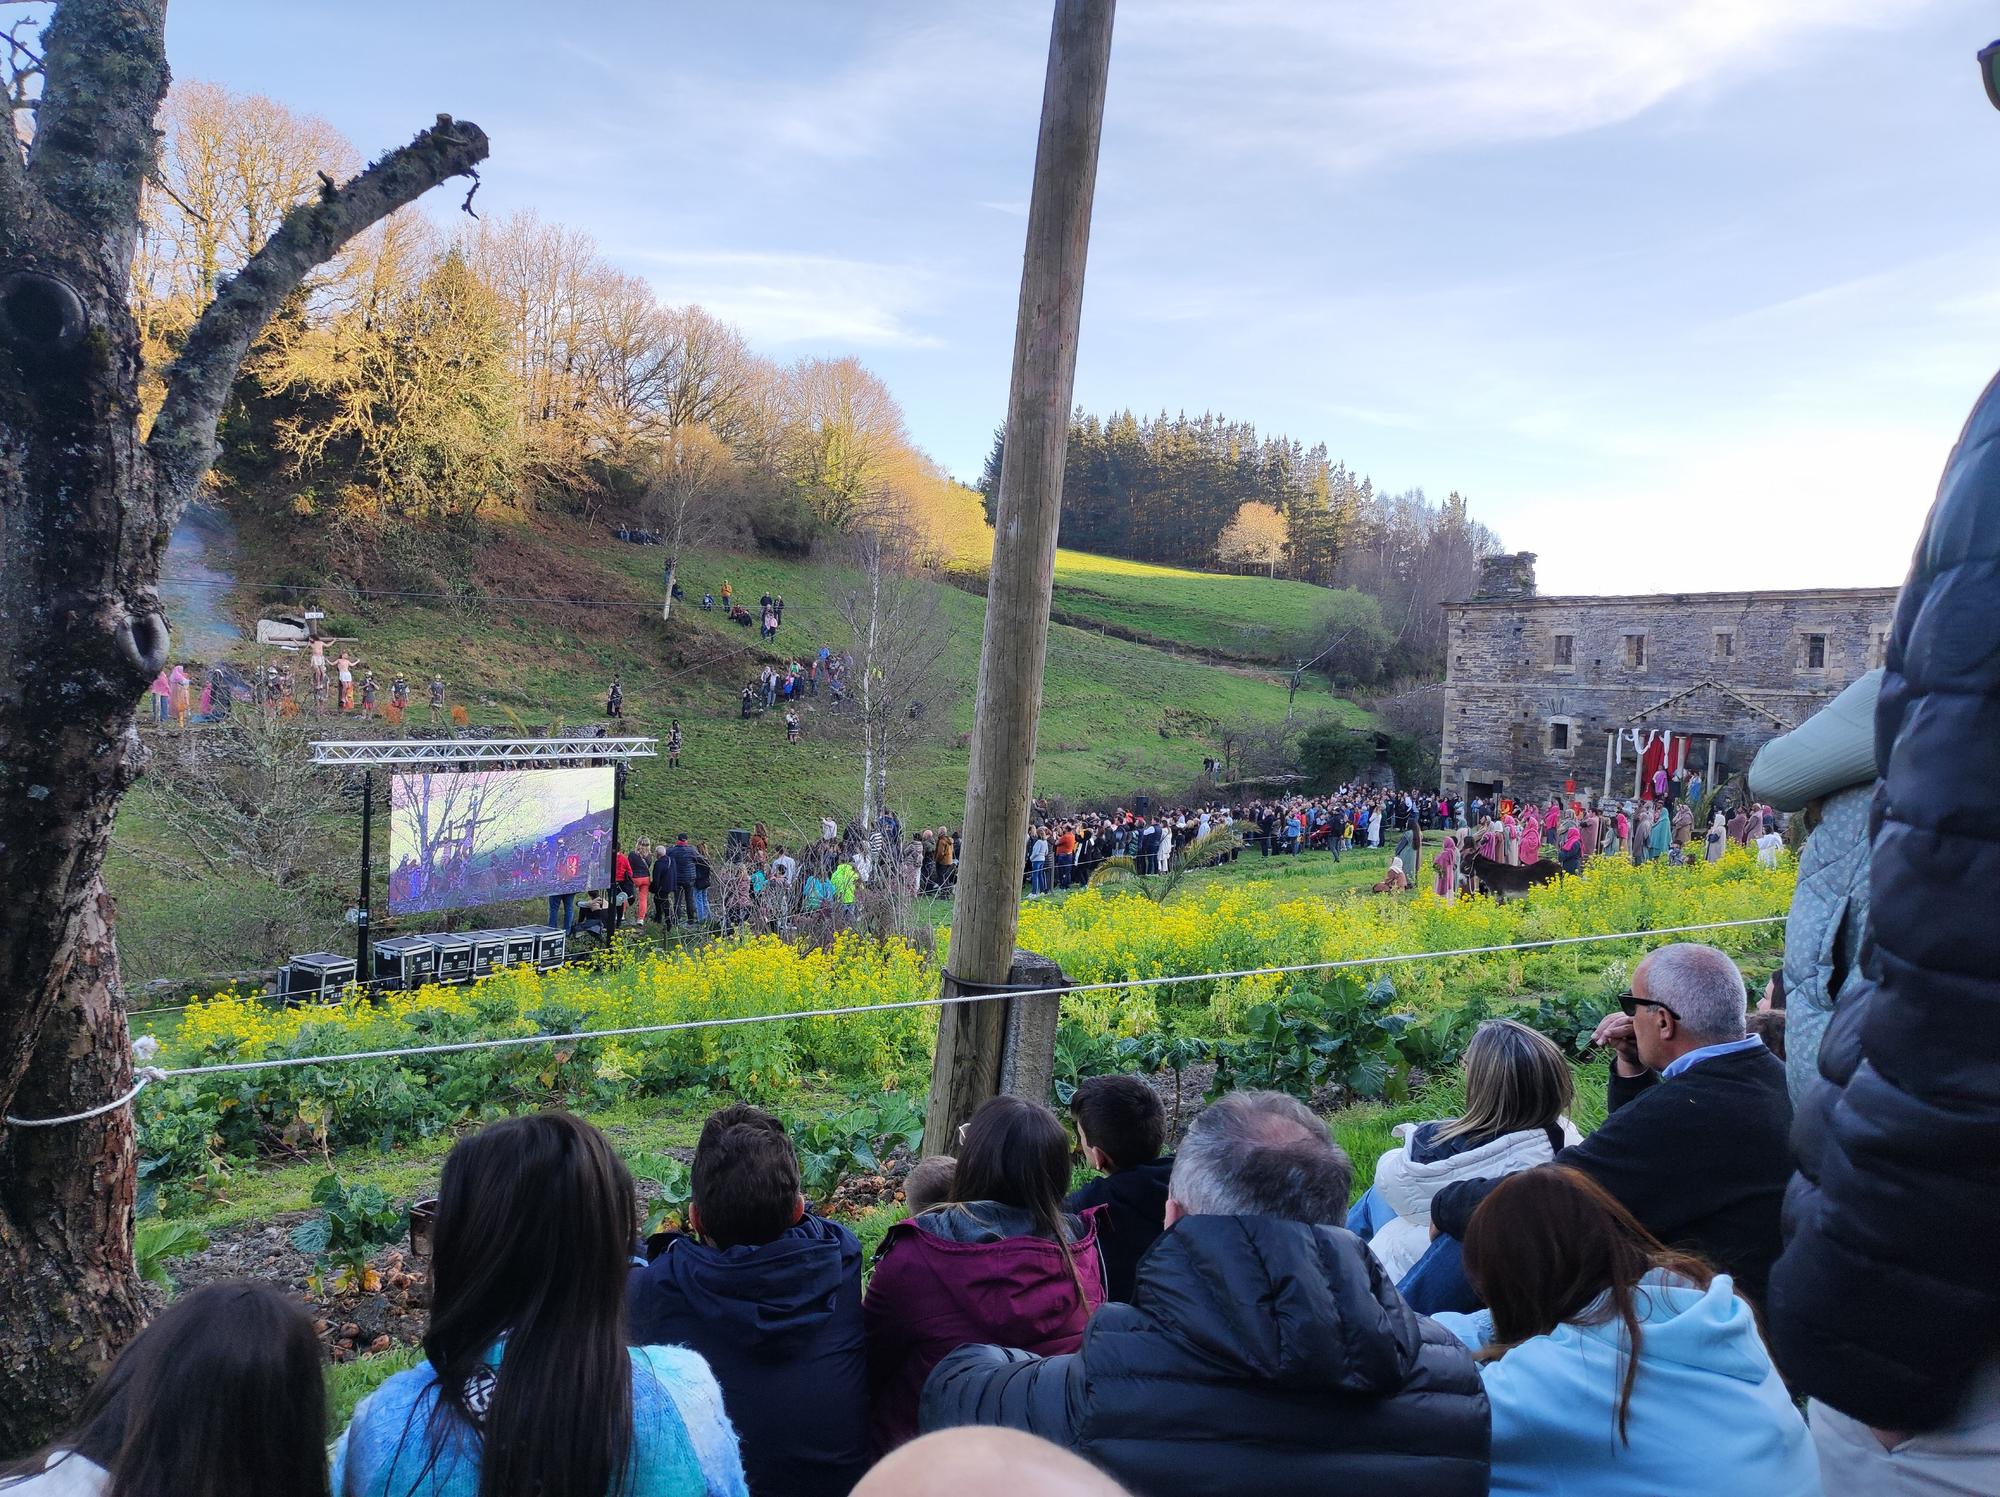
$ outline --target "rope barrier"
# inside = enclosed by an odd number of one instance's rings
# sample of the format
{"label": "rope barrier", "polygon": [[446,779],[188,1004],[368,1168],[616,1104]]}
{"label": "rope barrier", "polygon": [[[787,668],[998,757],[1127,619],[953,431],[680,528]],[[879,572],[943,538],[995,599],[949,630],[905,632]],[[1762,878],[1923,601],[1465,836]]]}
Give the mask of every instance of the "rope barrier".
{"label": "rope barrier", "polygon": [[132,1100],[149,1081],[308,1067],[686,1032],[754,1024],[844,1017],[1008,999],[1072,995],[1401,964],[1420,961],[1543,950],[1569,946],[1762,926],[1785,922],[1787,915],[1772,916],[1655,929],[1553,938],[1495,945],[1380,955],[1226,971],[1168,975],[1085,984],[963,993],[864,1005],[687,1020],[663,1024],[506,1037],[313,1056],[282,1057],[181,1068],[147,1068],[129,1093],[89,1112],[69,1117],[39,1120],[4,1119],[14,1126],[53,1126],[101,1115]]}

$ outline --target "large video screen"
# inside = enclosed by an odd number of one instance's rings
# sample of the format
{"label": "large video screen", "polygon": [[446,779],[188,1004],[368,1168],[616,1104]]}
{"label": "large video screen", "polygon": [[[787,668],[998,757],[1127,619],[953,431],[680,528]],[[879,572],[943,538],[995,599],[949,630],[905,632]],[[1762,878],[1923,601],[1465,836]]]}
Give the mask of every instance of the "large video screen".
{"label": "large video screen", "polygon": [[395,774],[391,794],[389,910],[400,914],[458,908],[605,886],[612,862],[613,767]]}

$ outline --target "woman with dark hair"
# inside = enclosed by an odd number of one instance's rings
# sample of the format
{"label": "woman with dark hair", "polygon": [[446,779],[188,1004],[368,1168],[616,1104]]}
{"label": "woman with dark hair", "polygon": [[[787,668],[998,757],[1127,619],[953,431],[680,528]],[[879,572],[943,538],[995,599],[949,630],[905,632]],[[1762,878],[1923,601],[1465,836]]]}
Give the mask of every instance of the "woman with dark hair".
{"label": "woman with dark hair", "polygon": [[1490,1308],[1476,1315],[1441,1314],[1434,1318],[1476,1350],[1492,1412],[1492,1493],[1648,1494],[1701,1493],[1703,1497],[1818,1497],[1820,1474],[1805,1425],[1775,1370],[1749,1304],[1735,1295],[1730,1277],[1653,1239],[1599,1184],[1577,1170],[1549,1165],[1514,1175],[1497,1186],[1472,1216],[1464,1240],[1464,1268]]}
{"label": "woman with dark hair", "polygon": [[877,1452],[885,1452],[916,1436],[919,1399],[927,1376],[944,1356],[961,1345],[994,1343],[1048,1356],[1077,1350],[1085,1324],[1106,1294],[1092,1210],[1076,1217],[1062,1209],[1071,1174],[1069,1138],[1053,1110],[1038,1102],[1003,1095],[985,1102],[962,1131],[949,1202],[893,1225],[885,1236],[864,1302],[872,1402],[871,1427]]}
{"label": "woman with dark hair", "polygon": [[1460,1117],[1395,1126],[1396,1145],[1378,1159],[1373,1184],[1350,1213],[1348,1226],[1369,1240],[1371,1250],[1412,1307],[1422,1313],[1477,1310],[1480,1302],[1459,1270],[1459,1243],[1448,1235],[1431,1236],[1430,1209],[1437,1192],[1458,1181],[1492,1179],[1548,1163],[1565,1146],[1581,1138],[1566,1115],[1574,1100],[1574,1073],[1560,1048],[1541,1034],[1517,1021],[1495,1018],[1479,1024],[1461,1062],[1466,1101]]}
{"label": "woman with dark hair", "polygon": [[625,1346],[625,1289],[639,1224],[632,1177],[598,1131],[568,1114],[549,1112],[504,1120],[458,1142],[444,1165],[435,1223],[430,1327],[423,1343],[427,1363],[392,1377],[362,1403],[334,1454],[335,1497],[743,1497],[740,1452],[708,1364],[686,1348]]}
{"label": "woman with dark hair", "polygon": [[0,1473],[0,1491],[11,1497],[238,1497],[251,1492],[273,1497],[318,1497],[326,1490],[326,1400],[322,1372],[324,1353],[300,1302],[272,1288],[252,1283],[220,1283],[193,1290],[173,1303],[125,1348],[85,1402],[72,1429],[45,1451]]}

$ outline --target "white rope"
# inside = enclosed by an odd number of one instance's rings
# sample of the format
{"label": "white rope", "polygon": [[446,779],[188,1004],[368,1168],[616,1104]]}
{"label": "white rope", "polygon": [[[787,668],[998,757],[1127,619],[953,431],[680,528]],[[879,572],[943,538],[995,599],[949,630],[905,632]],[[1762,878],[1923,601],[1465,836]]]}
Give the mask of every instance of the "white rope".
{"label": "white rope", "polygon": [[1749,927],[1784,922],[1786,915],[1648,930],[1566,937],[1499,945],[1352,958],[1241,970],[1161,976],[1088,984],[931,997],[880,1004],[698,1019],[664,1024],[487,1039],[316,1056],[288,1057],[165,1070],[165,1077],[187,1077],[302,1067],[680,1032],[761,1023],[855,1016],[916,1008],[935,1008],[990,1000],[1056,996],[1377,966],[1425,960],[1537,950],[1591,943]]}
{"label": "white rope", "polygon": [[[1508,944],[1352,958],[1229,971],[1173,975],[1035,989],[959,994],[868,1005],[691,1020],[664,1024],[487,1039],[316,1056],[289,1057],[184,1068],[142,1067],[128,1092],[89,1111],[48,1119],[3,1118],[7,1125],[19,1127],[48,1127],[89,1120],[128,1104],[151,1082],[177,1078],[293,1068],[693,1031],[762,1023],[857,1016],[918,1008],[936,1008],[991,1000],[1057,996],[1389,965],[1418,961],[1550,949],[1564,946],[1751,927],[1785,922],[1786,915],[1771,916],[1657,929],[1554,938]],[[147,1035],[134,1044],[138,1059],[150,1059],[159,1042]]]}
{"label": "white rope", "polygon": [[43,1119],[28,1119],[7,1115],[3,1121],[10,1126],[28,1128],[51,1127],[84,1121],[112,1112],[133,1100],[149,1083],[166,1079],[167,1073],[158,1068],[148,1067],[137,1071],[133,1086],[121,1096],[89,1110],[69,1115]]}

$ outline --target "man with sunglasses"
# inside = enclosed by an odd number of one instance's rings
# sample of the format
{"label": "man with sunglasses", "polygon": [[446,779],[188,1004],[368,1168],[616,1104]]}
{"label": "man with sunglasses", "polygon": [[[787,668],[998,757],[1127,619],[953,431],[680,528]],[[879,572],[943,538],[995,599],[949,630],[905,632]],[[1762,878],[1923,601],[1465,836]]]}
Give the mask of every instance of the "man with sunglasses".
{"label": "man with sunglasses", "polygon": [[[1597,1025],[1592,1042],[1612,1055],[1605,1123],[1581,1142],[1560,1151],[1554,1162],[1591,1174],[1662,1242],[1696,1253],[1731,1274],[1739,1291],[1760,1304],[1780,1245],[1780,1211],[1792,1160],[1788,1139],[1792,1116],[1783,1063],[1745,1030],[1748,993],[1732,958],[1711,946],[1683,943],[1658,948],[1639,963],[1619,1009]],[[1432,1220],[1439,1230],[1460,1237],[1474,1209],[1497,1181],[1467,1181],[1444,1188],[1433,1200]]]}

